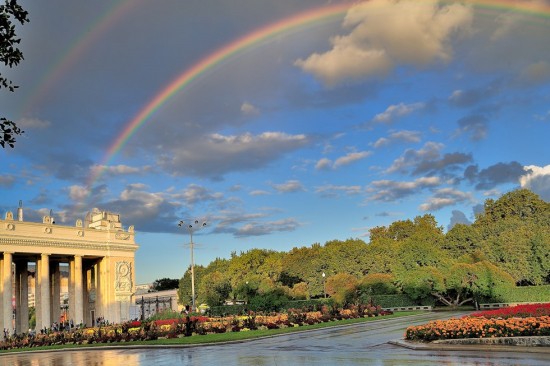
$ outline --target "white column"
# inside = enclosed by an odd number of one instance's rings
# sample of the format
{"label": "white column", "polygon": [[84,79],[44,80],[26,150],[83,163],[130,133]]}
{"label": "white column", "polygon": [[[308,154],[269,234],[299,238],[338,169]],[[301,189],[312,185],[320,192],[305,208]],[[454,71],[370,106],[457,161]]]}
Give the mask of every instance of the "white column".
{"label": "white column", "polygon": [[36,321],[35,330],[38,332],[43,328],[42,323],[42,305],[40,287],[41,289],[41,277],[40,275],[42,271],[42,261],[41,256],[37,256],[35,260],[35,274],[34,279],[35,283],[34,288],[35,310],[35,315]]}
{"label": "white column", "polygon": [[74,260],[74,297],[74,316],[73,321],[77,324],[84,322],[83,301],[83,287],[82,264],[82,257],[75,255]]}
{"label": "white column", "polygon": [[52,263],[52,275],[51,277],[52,281],[51,285],[52,293],[51,291],[52,296],[51,301],[51,309],[50,313],[52,322],[59,322],[60,317],[61,313],[60,308],[60,301],[61,287],[60,282],[61,278],[60,271],[60,266],[59,262],[54,262],[56,263]]}
{"label": "white column", "polygon": [[12,283],[13,279],[12,272],[12,263],[13,253],[8,252],[4,252],[3,266],[3,274],[2,278],[3,282],[3,297],[2,301],[3,305],[3,327],[9,330],[10,334],[11,334],[13,327],[13,317],[12,298],[13,294]]}
{"label": "white column", "polygon": [[40,329],[45,328],[43,327],[49,328],[51,327],[50,306],[51,301],[50,290],[50,283],[49,254],[42,253],[40,261],[39,286],[36,292],[40,295],[41,311],[40,313],[41,317],[41,322],[39,325],[37,321],[37,327]]}
{"label": "white column", "polygon": [[16,312],[17,316],[16,329],[18,333],[24,333],[28,332],[29,326],[29,319],[28,296],[28,264],[26,260],[16,264],[16,269],[18,286],[16,286],[16,290],[19,293],[16,296]]}
{"label": "white column", "polygon": [[69,259],[69,274],[68,283],[69,301],[68,306],[69,304],[69,319],[72,319],[74,323],[75,321],[76,323],[75,314],[75,260],[76,259],[73,258]]}
{"label": "white column", "polygon": [[[3,339],[3,331],[5,328],[3,316],[3,308],[4,308],[2,295],[1,297],[0,295],[0,339]],[[4,260],[3,256],[0,256],[0,290],[2,294],[3,292],[4,283],[3,279],[4,275],[4,269],[3,271],[4,265]]]}

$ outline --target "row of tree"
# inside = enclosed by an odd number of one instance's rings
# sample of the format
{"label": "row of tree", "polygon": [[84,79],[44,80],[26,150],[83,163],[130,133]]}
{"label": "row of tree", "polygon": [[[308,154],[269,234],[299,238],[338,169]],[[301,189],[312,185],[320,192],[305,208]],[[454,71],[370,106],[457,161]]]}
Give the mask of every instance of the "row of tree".
{"label": "row of tree", "polygon": [[[250,301],[259,295],[282,293],[292,299],[305,299],[329,295],[340,303],[351,302],[366,293],[375,294],[406,293],[411,299],[420,300],[433,296],[443,304],[452,305],[494,297],[506,287],[550,284],[550,205],[529,190],[521,189],[506,194],[497,200],[486,200],[483,211],[472,225],[458,224],[445,234],[432,215],[428,214],[409,220],[396,221],[390,225],[372,228],[369,243],[359,239],[335,240],[322,244],[316,243],[308,247],[293,248],[290,252],[255,249],[237,254],[233,252],[230,259],[218,258],[206,266],[195,266],[195,281],[198,301],[214,305],[222,304],[227,298]],[[191,303],[191,271],[187,271],[179,283],[179,301],[184,304]]]}

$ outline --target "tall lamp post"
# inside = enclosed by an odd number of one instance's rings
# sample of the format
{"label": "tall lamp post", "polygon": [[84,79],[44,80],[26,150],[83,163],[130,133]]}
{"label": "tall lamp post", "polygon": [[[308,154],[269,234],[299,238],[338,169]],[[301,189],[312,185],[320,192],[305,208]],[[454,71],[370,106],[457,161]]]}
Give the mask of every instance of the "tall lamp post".
{"label": "tall lamp post", "polygon": [[194,273],[194,250],[193,235],[194,231],[206,226],[206,221],[200,223],[199,220],[195,220],[190,224],[185,223],[183,220],[179,220],[178,227],[185,227],[188,231],[190,235],[190,240],[191,262],[191,276],[192,298],[192,306],[191,310],[194,311],[195,309],[195,286],[194,282],[195,278]]}
{"label": "tall lamp post", "polygon": [[326,288],[326,284],[325,279],[326,275],[325,272],[322,272],[323,284],[324,297],[326,298],[327,297]]}

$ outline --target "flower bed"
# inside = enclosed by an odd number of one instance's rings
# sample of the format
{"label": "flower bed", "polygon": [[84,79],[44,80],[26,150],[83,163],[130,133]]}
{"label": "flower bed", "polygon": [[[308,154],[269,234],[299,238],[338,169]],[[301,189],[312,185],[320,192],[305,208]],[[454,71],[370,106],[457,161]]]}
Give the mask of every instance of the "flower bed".
{"label": "flower bed", "polygon": [[524,317],[529,317],[550,316],[550,303],[543,304],[533,304],[519,305],[505,308],[476,312],[469,315],[472,317],[497,318]]}
{"label": "flower bed", "polygon": [[550,336],[550,316],[543,316],[541,317],[513,318],[501,319],[478,317],[470,317],[459,319],[454,319],[433,321],[424,325],[408,327],[405,334],[406,339],[411,340],[430,341],[447,339],[470,338],[510,337],[525,336]]}
{"label": "flower bed", "polygon": [[430,341],[448,339],[473,338],[509,337],[528,336],[550,336],[550,304],[531,304],[487,311],[477,312],[459,319],[454,319],[434,321],[424,325],[418,326],[412,326],[406,329],[405,339],[411,340]]}
{"label": "flower bed", "polygon": [[251,313],[247,316],[217,318],[197,317],[157,320],[149,322],[143,322],[135,321],[101,327],[79,329],[69,332],[52,332],[47,334],[29,335],[17,335],[0,342],[0,349],[7,349],[46,346],[52,345],[106,343],[154,340],[160,337],[173,338],[184,336],[202,335],[218,333],[246,331],[258,329],[274,329],[314,324],[325,321],[351,318],[386,315],[392,312],[384,312],[378,307],[352,307],[348,309],[341,309],[329,308],[325,306],[321,311],[307,311],[303,309],[289,309],[288,313],[278,314],[258,315]]}

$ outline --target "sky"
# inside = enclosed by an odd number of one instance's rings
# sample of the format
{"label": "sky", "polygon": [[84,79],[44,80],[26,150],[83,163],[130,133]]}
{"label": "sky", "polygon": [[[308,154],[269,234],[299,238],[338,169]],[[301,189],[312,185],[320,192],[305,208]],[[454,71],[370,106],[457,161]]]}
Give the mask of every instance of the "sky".
{"label": "sky", "polygon": [[189,231],[178,227],[179,220],[208,222],[193,234],[195,264],[206,265],[216,258],[226,258],[254,248],[282,251],[332,240],[359,238],[368,242],[369,229],[431,213],[446,231],[457,223],[471,223],[486,201],[523,186],[550,202],[550,0],[479,1],[385,0],[355,1],[283,0],[39,1],[19,1],[29,13],[30,22],[17,28],[25,60],[12,69],[2,66],[1,73],[20,87],[14,94],[0,89],[0,114],[15,121],[26,133],[17,139],[16,148],[0,149],[0,209],[2,216],[23,201],[25,220],[37,222],[51,211],[57,224],[72,226],[94,208],[119,213],[124,227],[136,226],[136,283],[148,283],[160,278],[180,278],[190,264]]}

